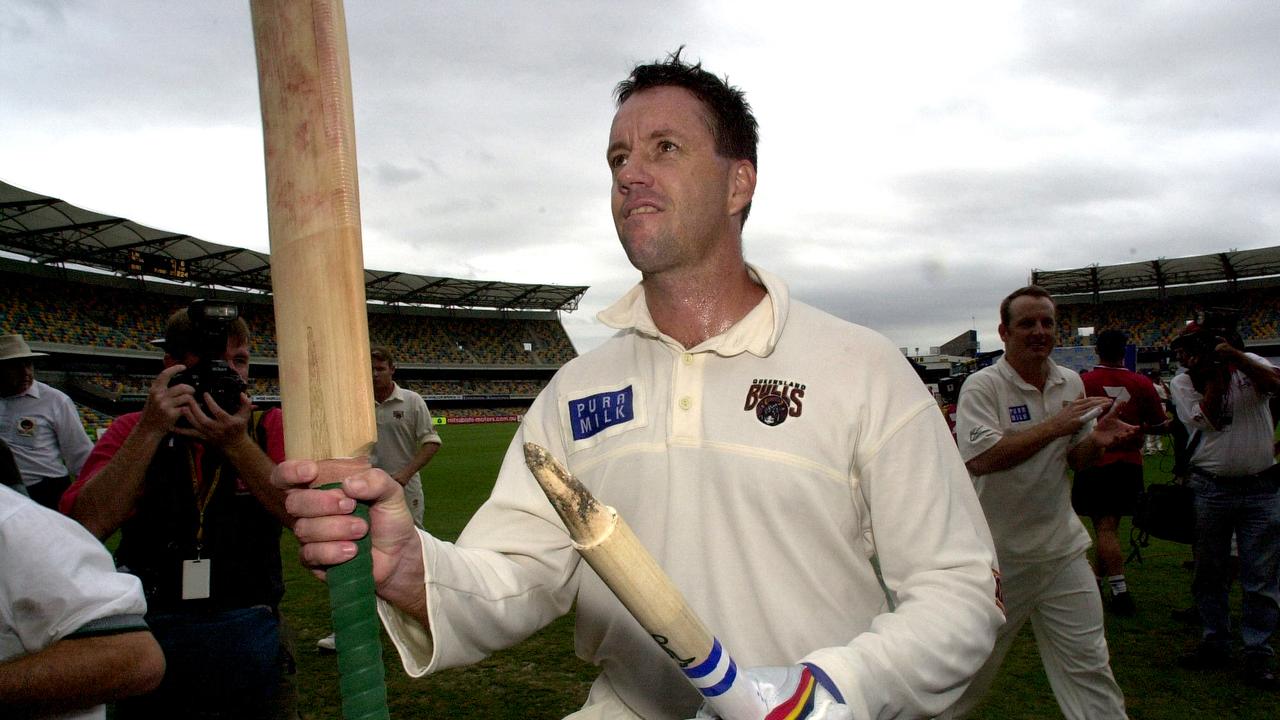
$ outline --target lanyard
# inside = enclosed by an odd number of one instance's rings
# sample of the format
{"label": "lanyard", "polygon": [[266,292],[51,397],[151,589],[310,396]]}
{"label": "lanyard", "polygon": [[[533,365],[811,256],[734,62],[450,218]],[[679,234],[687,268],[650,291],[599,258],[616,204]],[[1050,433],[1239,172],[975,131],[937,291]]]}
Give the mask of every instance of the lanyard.
{"label": "lanyard", "polygon": [[193,489],[193,495],[196,500],[196,505],[198,512],[198,526],[196,536],[196,559],[199,559],[203,546],[204,520],[206,510],[219,483],[222,471],[222,464],[218,465],[214,472],[213,480],[209,483],[208,487],[201,498],[199,476],[194,456],[194,449],[188,445],[187,455]]}

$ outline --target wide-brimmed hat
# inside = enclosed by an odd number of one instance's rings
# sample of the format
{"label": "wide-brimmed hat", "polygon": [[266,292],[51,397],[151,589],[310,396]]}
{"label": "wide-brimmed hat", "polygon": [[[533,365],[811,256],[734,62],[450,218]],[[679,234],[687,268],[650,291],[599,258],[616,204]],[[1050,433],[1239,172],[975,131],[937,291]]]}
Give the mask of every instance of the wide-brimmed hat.
{"label": "wide-brimmed hat", "polygon": [[9,360],[47,356],[46,353],[33,352],[21,334],[0,335],[0,362]]}

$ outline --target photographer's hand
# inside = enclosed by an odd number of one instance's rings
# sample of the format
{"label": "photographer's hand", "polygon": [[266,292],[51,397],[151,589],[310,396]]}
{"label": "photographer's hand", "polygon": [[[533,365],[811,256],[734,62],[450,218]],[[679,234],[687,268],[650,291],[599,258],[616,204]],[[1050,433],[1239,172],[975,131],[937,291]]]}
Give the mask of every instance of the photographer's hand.
{"label": "photographer's hand", "polygon": [[193,386],[182,383],[170,386],[173,377],[187,368],[183,365],[177,364],[166,368],[154,378],[150,385],[139,423],[139,427],[146,432],[163,435],[174,429],[179,419],[186,416],[188,408],[195,406]]}
{"label": "photographer's hand", "polygon": [[1235,348],[1223,337],[1215,337],[1214,351],[1220,361],[1227,362],[1234,362],[1240,355],[1239,351]]}
{"label": "photographer's hand", "polygon": [[184,411],[190,422],[190,428],[177,427],[173,431],[217,447],[223,453],[235,468],[240,478],[259,502],[287,527],[292,527],[293,520],[284,509],[284,492],[271,484],[271,476],[275,464],[259,446],[247,431],[255,407],[248,396],[241,392],[239,409],[233,414],[220,407],[209,393],[205,393],[204,402],[209,412],[204,411],[195,403]]}
{"label": "photographer's hand", "polygon": [[1233,346],[1220,336],[1215,347],[1216,358],[1221,369],[1223,387],[1229,385],[1231,370],[1238,370],[1246,375],[1259,391],[1274,395],[1280,392],[1280,370],[1266,361],[1259,361],[1240,349]]}
{"label": "photographer's hand", "polygon": [[173,432],[216,446],[226,452],[228,448],[247,442],[252,443],[247,433],[248,424],[254,408],[247,396],[241,392],[239,409],[233,414],[221,408],[210,394],[206,392],[203,399],[208,411],[203,410],[198,403],[192,402],[181,410],[182,415],[187,418],[190,427],[176,427]]}
{"label": "photographer's hand", "polygon": [[102,541],[108,538],[135,512],[142,497],[147,470],[162,442],[195,404],[194,387],[180,382],[170,387],[173,377],[187,368],[179,364],[164,369],[151,383],[144,406],[136,424],[105,465],[95,474],[86,478],[69,514]]}

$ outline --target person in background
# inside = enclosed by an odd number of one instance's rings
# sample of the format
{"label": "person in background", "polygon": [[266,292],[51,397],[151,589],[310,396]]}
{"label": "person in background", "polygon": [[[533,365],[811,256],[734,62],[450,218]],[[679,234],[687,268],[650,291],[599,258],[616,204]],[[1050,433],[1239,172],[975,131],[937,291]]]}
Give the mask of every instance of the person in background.
{"label": "person in background", "polygon": [[370,460],[372,466],[384,470],[405,489],[406,500],[417,526],[421,528],[424,506],[424,496],[420,473],[443,445],[428,407],[420,394],[400,387],[394,380],[396,364],[390,347],[376,346],[371,349],[374,397],[378,438]]}
{"label": "person in background", "polygon": [[[1147,369],[1141,373],[1151,381],[1164,411],[1168,415],[1173,411],[1168,387],[1157,369]],[[1163,435],[1156,433],[1146,434],[1142,455],[1157,455],[1163,451]],[[1164,434],[1172,433],[1172,419],[1169,424],[1170,430]]]}
{"label": "person in background", "polygon": [[1122,330],[1109,329],[1098,333],[1095,346],[1099,361],[1097,366],[1081,376],[1088,396],[1108,398],[1116,402],[1118,418],[1139,428],[1140,433],[1129,440],[1119,441],[1109,447],[1095,465],[1076,471],[1072,488],[1072,504],[1077,513],[1091,518],[1096,538],[1094,568],[1101,592],[1104,581],[1110,593],[1109,610],[1117,615],[1131,616],[1137,611],[1124,574],[1124,557],[1118,534],[1121,516],[1133,515],[1139,496],[1145,489],[1141,449],[1144,434],[1156,435],[1168,432],[1169,418],[1151,380],[1124,367],[1124,359],[1128,336]]}
{"label": "person in background", "polygon": [[[188,310],[173,312],[166,325],[163,370],[153,379],[142,411],[119,416],[96,445],[80,477],[63,496],[61,508],[102,540],[121,530],[116,558],[121,568],[141,579],[149,608],[147,620],[165,652],[169,668],[157,691],[117,705],[117,718],[224,718],[228,720],[274,720],[293,716],[292,662],[278,609],[284,590],[279,547],[282,525],[289,522],[282,493],[269,482],[273,467],[285,456],[280,409],[257,413],[243,390],[249,371],[250,329],[241,317],[223,326]],[[240,379],[239,393],[218,403],[210,392],[196,393],[195,377],[209,378],[214,362]],[[201,368],[199,375],[179,374],[190,368]]]}
{"label": "person in background", "polygon": [[970,472],[994,538],[1001,569],[1007,621],[1000,630],[995,649],[967,691],[945,717],[965,717],[986,694],[1020,628],[1030,619],[1042,662],[1061,711],[1068,720],[1121,720],[1126,718],[1123,694],[1114,679],[1104,629],[1102,603],[1086,555],[1091,539],[1071,505],[1069,468],[1079,471],[1100,459],[1107,448],[1132,436],[1137,429],[1120,420],[1110,398],[1086,398],[1084,384],[1074,371],[1059,366],[1050,358],[1056,339],[1056,307],[1049,293],[1036,285],[1011,292],[1001,303],[999,333],[1006,350],[998,362],[971,375],[961,388],[956,431],[960,453]]}
{"label": "person in background", "polygon": [[[400,387],[394,380],[396,365],[392,350],[385,346],[373,346],[371,354],[377,435],[377,441],[370,458],[371,467],[383,469],[395,480],[404,487],[405,497],[416,526],[423,528],[424,496],[420,472],[439,450],[443,442],[435,429],[429,409],[420,394]],[[336,651],[336,636],[331,633],[317,641],[318,649],[325,652]]]}
{"label": "person in background", "polygon": [[71,476],[79,473],[93,446],[83,426],[75,405],[67,395],[35,378],[34,358],[47,355],[32,351],[21,334],[0,335],[0,438],[8,444],[18,464],[26,494],[41,505],[56,509],[60,498],[71,482]]}
{"label": "person in background", "polygon": [[1280,393],[1280,369],[1256,354],[1245,351],[1239,335],[1227,328],[1206,327],[1194,322],[1187,325],[1172,344],[1187,372],[1174,378],[1171,388],[1178,414],[1191,433],[1188,471],[1195,496],[1195,572],[1192,589],[1203,635],[1194,651],[1180,659],[1183,666],[1194,670],[1227,667],[1233,660],[1228,591],[1232,581],[1231,547],[1233,534],[1238,548],[1238,573],[1242,591],[1241,630],[1243,645],[1242,675],[1246,683],[1270,690],[1280,689],[1275,673],[1274,652],[1270,643],[1280,617],[1280,468],[1274,459],[1274,424],[1268,400]]}

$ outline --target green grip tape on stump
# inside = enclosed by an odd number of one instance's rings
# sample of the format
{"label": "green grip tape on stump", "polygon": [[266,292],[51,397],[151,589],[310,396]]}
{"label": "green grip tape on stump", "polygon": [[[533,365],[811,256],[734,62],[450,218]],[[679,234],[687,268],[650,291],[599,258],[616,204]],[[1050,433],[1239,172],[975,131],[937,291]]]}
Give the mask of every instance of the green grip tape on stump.
{"label": "green grip tape on stump", "polygon": [[[356,542],[358,552],[350,561],[328,568],[327,578],[339,668],[343,716],[344,720],[389,720],[380,632],[372,573],[371,540],[368,533]],[[367,503],[358,502],[352,515],[369,522],[369,508]],[[334,489],[342,487],[340,483],[324,484],[320,489]]]}

